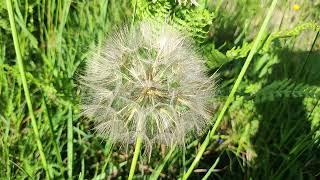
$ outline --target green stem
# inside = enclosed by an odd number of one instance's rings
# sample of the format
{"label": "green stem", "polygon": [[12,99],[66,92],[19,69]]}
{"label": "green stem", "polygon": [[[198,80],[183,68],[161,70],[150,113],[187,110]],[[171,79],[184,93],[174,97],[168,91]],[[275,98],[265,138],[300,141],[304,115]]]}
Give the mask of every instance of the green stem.
{"label": "green stem", "polygon": [[142,139],[140,135],[139,134],[136,140],[136,142],[134,154],[130,169],[128,180],[132,180],[134,173],[138,158],[141,148],[142,144]]}
{"label": "green stem", "polygon": [[153,180],[159,179],[158,177],[160,176],[161,172],[166,164],[170,159],[174,153],[175,149],[176,149],[176,145],[172,146],[174,147],[171,147],[170,151],[168,153],[165,157],[161,164],[159,165],[155,171],[151,174],[150,179]]}
{"label": "green stem", "polygon": [[193,170],[197,165],[210,141],[211,137],[214,136],[215,132],[217,129],[222,120],[225,113],[232,100],[234,99],[234,95],[240,84],[244,76],[244,75],[248,68],[252,60],[254,55],[256,52],[263,37],[263,35],[267,28],[268,23],[271,18],[274,9],[276,5],[278,0],[273,0],[267,15],[255,40],[252,48],[243,66],[229,95],[221,111],[220,112],[218,117],[212,129],[208,134],[206,138],[202,144],[198,153],[197,153],[196,157],[187,172],[183,177],[182,179],[186,179],[190,176],[193,171]]}
{"label": "green stem", "polygon": [[26,100],[30,116],[33,129],[35,136],[35,138],[39,152],[42,164],[44,169],[46,173],[46,178],[50,180],[50,174],[47,162],[43,151],[43,147],[41,142],[39,133],[36,120],[34,115],[33,110],[32,104],[28,87],[25,74],[22,58],[19,45],[18,36],[16,29],[14,17],[11,0],[6,0],[8,15],[9,13],[9,20],[10,22],[13,39],[17,62],[23,87]]}
{"label": "green stem", "polygon": [[224,0],[219,0],[217,4],[215,12],[215,16],[217,16],[221,6]]}
{"label": "green stem", "polygon": [[4,141],[4,156],[6,160],[5,159],[6,165],[6,175],[8,179],[9,180],[11,179],[11,175],[10,158],[10,150],[8,140],[9,135],[10,131],[10,125],[11,123],[10,118],[7,118],[6,128],[5,132]]}
{"label": "green stem", "polygon": [[212,173],[219,162],[220,160],[220,156],[219,156],[211,167],[206,174],[202,179],[202,180],[206,180],[210,177],[211,173]]}
{"label": "green stem", "polygon": [[197,154],[194,160],[186,173],[184,174],[182,179],[184,180],[188,178],[191,174],[193,170],[196,166],[200,160],[202,156],[202,155],[204,152],[210,141],[210,130],[206,137],[204,141],[201,145]]}
{"label": "green stem", "polygon": [[68,175],[68,179],[74,179],[72,178],[73,174],[73,124],[72,109],[71,105],[69,105],[69,109],[67,125],[67,156],[68,164],[67,162]]}
{"label": "green stem", "polygon": [[132,29],[135,21],[136,11],[137,4],[137,0],[135,0],[133,10],[133,14],[131,23],[131,27],[130,28]]}
{"label": "green stem", "polygon": [[44,111],[45,116],[44,117],[46,121],[49,125],[49,129],[51,134],[51,140],[53,144],[53,146],[58,163],[60,167],[61,174],[65,173],[64,172],[64,168],[62,158],[61,156],[59,147],[56,140],[56,136],[54,130],[52,120],[49,114],[47,107],[47,105],[44,98],[42,100],[42,104]]}

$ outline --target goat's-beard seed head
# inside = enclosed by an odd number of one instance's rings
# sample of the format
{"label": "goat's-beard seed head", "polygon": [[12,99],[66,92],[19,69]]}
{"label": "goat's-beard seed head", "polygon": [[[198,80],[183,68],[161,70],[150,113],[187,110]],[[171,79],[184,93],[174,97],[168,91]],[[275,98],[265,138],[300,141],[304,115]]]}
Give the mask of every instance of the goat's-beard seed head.
{"label": "goat's-beard seed head", "polygon": [[187,135],[202,131],[208,123],[211,115],[208,109],[208,101],[214,92],[214,79],[205,75],[204,61],[197,53],[190,40],[167,24],[159,24],[152,22],[142,22],[129,29],[128,27],[121,28],[108,38],[102,47],[93,51],[87,61],[86,68],[80,79],[82,115],[94,120],[96,132],[109,138],[114,142],[118,142],[122,144],[134,143],[135,138],[140,135],[145,143],[150,145],[163,143],[169,145],[183,143]]}

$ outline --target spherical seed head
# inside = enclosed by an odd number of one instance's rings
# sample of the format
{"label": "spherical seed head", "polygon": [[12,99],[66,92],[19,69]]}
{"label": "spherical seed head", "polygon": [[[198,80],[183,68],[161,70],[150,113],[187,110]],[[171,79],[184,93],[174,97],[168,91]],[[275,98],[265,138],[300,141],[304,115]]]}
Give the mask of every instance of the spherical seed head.
{"label": "spherical seed head", "polygon": [[207,108],[208,102],[213,93],[213,79],[205,75],[203,61],[194,48],[190,40],[167,24],[159,24],[152,22],[142,22],[131,28],[125,27],[120,29],[110,36],[103,46],[92,53],[87,62],[86,68],[80,79],[82,99],[81,103],[82,114],[94,120],[97,133],[108,137],[115,142],[126,143],[134,143],[135,138],[140,135],[145,143],[152,145],[156,143],[173,144],[183,143],[186,135],[196,132],[201,132],[208,123],[211,115]]}

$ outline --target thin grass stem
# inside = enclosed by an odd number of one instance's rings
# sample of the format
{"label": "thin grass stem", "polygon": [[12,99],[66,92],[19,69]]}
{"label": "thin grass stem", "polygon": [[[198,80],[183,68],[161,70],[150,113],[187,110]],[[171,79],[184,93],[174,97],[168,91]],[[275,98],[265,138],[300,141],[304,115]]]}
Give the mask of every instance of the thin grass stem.
{"label": "thin grass stem", "polygon": [[43,151],[43,147],[41,142],[37,124],[33,111],[33,109],[29,91],[28,86],[26,79],[24,67],[21,54],[19,45],[18,36],[16,29],[12,4],[11,0],[6,0],[8,15],[9,13],[9,18],[14,44],[17,62],[23,87],[26,100],[31,120],[32,126],[35,136],[35,138],[39,152],[41,161],[44,169],[46,173],[46,178],[50,180],[50,174],[47,162]]}
{"label": "thin grass stem", "polygon": [[219,0],[217,4],[215,12],[215,16],[217,16],[222,4],[224,0]]}
{"label": "thin grass stem", "polygon": [[186,179],[190,176],[194,169],[197,165],[210,141],[211,137],[213,137],[215,133],[215,132],[220,124],[227,109],[231,103],[231,102],[234,98],[234,95],[238,88],[244,76],[244,75],[248,68],[253,58],[253,57],[257,50],[263,37],[265,31],[266,31],[268,23],[271,18],[274,9],[276,5],[278,0],[273,0],[268,11],[267,15],[255,40],[252,48],[243,66],[229,95],[221,111],[220,112],[218,117],[211,131],[209,132],[201,146],[200,149],[191,165],[188,170],[184,175],[182,179]]}
{"label": "thin grass stem", "polygon": [[172,157],[173,156],[176,149],[176,145],[174,145],[167,154],[164,159],[161,163],[151,175],[150,178],[151,180],[155,180],[158,179],[158,178],[160,175],[163,169],[166,164]]}
{"label": "thin grass stem", "polygon": [[3,146],[4,144],[4,156],[6,160],[5,159],[6,165],[6,175],[9,180],[11,176],[10,156],[9,158],[10,151],[9,147],[8,138],[10,131],[10,126],[11,122],[9,117],[6,121],[1,115],[0,118],[3,118],[4,122],[6,122],[6,126],[4,139]]}
{"label": "thin grass stem", "polygon": [[215,168],[218,164],[220,160],[220,156],[219,156],[211,167],[206,174],[202,179],[203,180],[207,180],[210,176],[214,170]]}
{"label": "thin grass stem", "polygon": [[138,0],[135,0],[133,10],[133,14],[131,23],[131,27],[129,28],[132,28],[134,24],[135,20],[136,13],[137,1]]}
{"label": "thin grass stem", "polygon": [[68,164],[67,162],[68,174],[68,179],[74,179],[72,178],[73,174],[73,124],[72,109],[71,105],[69,105],[69,109],[67,125],[67,156]]}
{"label": "thin grass stem", "polygon": [[44,97],[42,100],[42,105],[44,110],[45,116],[44,116],[49,125],[49,129],[51,134],[51,138],[55,153],[58,163],[60,167],[61,174],[65,173],[64,172],[64,168],[62,158],[61,156],[59,147],[56,140],[56,136],[54,130],[52,120],[49,114],[46,103]]}

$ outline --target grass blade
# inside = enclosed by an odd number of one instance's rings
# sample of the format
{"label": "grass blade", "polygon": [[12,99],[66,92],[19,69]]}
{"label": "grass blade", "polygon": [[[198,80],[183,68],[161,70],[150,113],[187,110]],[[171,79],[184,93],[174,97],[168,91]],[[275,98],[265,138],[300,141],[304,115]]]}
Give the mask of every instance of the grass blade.
{"label": "grass blade", "polygon": [[43,167],[46,173],[46,178],[50,180],[50,174],[47,162],[43,151],[43,147],[41,142],[37,124],[33,111],[33,109],[29,91],[28,86],[26,79],[24,67],[21,54],[19,45],[18,36],[16,29],[12,4],[11,0],[6,0],[8,15],[9,13],[9,18],[14,44],[17,62],[23,87],[26,100],[30,116],[33,129],[35,136],[36,141]]}
{"label": "grass blade", "polygon": [[203,180],[207,180],[211,174],[212,173],[219,162],[220,160],[220,156],[219,156],[211,167],[206,174],[202,179]]}
{"label": "grass blade", "polygon": [[67,125],[67,158],[68,162],[67,166],[68,170],[68,179],[74,179],[72,178],[73,172],[73,124],[72,109],[71,105],[69,105],[69,109]]}
{"label": "grass blade", "polygon": [[206,138],[201,146],[199,151],[190,167],[182,179],[186,179],[189,177],[200,160],[204,152],[210,141],[210,139],[215,133],[215,132],[220,124],[226,111],[234,97],[234,95],[238,88],[244,76],[244,75],[248,68],[253,58],[253,57],[257,50],[259,46],[264,33],[266,30],[269,21],[273,13],[273,11],[276,5],[278,0],[273,0],[271,5],[268,11],[268,13],[257,36],[255,40],[252,48],[238,76],[234,85],[233,86],[231,91],[221,111],[220,112],[218,117],[214,124],[213,128],[212,129],[208,134]]}
{"label": "grass blade", "polygon": [[48,122],[51,135],[51,140],[53,144],[54,149],[57,160],[60,167],[61,174],[65,173],[64,172],[64,168],[61,155],[60,152],[60,151],[59,147],[57,143],[55,134],[51,117],[49,115],[46,103],[44,97],[43,100],[42,105],[44,110],[46,122]]}
{"label": "grass blade", "polygon": [[174,150],[176,150],[176,146],[173,146],[165,157],[164,159],[161,163],[152,174],[151,173],[150,179],[158,179],[158,176],[159,178],[161,172],[166,164],[172,157],[172,156],[177,153],[173,153],[177,151]]}

